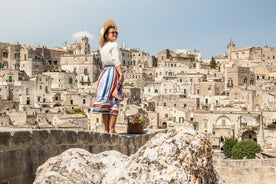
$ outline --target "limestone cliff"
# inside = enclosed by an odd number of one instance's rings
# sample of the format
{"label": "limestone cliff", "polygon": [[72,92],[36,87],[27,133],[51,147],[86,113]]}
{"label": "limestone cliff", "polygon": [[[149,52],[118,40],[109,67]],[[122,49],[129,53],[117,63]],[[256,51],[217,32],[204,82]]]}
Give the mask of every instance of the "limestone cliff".
{"label": "limestone cliff", "polygon": [[186,183],[209,184],[222,183],[212,165],[212,152],[210,143],[206,136],[195,131],[182,129],[172,129],[164,133],[157,134],[134,154],[129,157],[116,151],[107,151],[97,154],[92,154],[82,149],[74,148],[70,149],[55,157],[51,158],[37,169],[36,175],[35,184],[52,183],[82,184],[97,183],[104,183],[109,184],[114,183],[118,184],[139,183],[143,184],[148,183]]}

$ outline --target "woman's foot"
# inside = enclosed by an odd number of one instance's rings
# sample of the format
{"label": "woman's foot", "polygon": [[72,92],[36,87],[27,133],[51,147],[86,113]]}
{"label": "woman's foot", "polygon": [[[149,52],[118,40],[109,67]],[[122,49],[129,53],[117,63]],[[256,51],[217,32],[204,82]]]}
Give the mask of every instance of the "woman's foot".
{"label": "woman's foot", "polygon": [[115,134],[118,133],[114,130],[110,130],[109,134],[110,133],[111,134]]}

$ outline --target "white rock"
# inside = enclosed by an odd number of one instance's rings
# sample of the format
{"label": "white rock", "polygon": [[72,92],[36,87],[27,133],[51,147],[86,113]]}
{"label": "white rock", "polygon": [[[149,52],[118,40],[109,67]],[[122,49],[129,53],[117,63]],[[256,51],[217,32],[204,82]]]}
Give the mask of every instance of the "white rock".
{"label": "white rock", "polygon": [[35,184],[54,183],[79,183],[83,184],[88,183],[124,184],[135,183],[139,184],[152,183],[196,183],[200,184],[211,183],[224,183],[219,178],[212,165],[211,145],[205,136],[195,131],[189,131],[182,129],[172,129],[165,133],[160,133],[155,136],[143,146],[134,154],[129,157],[116,151],[107,151],[97,154],[92,154],[85,150],[76,148],[70,149],[55,157],[51,158],[37,169],[36,175]]}

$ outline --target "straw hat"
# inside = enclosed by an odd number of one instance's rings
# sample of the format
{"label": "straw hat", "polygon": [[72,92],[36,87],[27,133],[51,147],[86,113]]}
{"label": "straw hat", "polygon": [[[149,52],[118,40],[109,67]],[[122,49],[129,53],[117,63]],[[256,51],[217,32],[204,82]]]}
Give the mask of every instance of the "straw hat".
{"label": "straw hat", "polygon": [[118,30],[117,25],[115,23],[113,19],[109,19],[105,21],[100,31],[100,38],[98,42],[101,47],[103,46],[105,42],[104,35],[104,34],[106,30],[109,26],[113,26],[117,32]]}

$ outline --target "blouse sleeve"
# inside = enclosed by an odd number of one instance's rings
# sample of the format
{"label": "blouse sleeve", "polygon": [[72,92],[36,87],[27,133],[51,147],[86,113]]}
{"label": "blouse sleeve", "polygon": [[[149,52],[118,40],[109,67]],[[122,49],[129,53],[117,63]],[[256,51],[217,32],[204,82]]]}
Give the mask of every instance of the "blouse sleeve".
{"label": "blouse sleeve", "polygon": [[114,43],[114,47],[113,47],[111,52],[112,56],[111,55],[112,59],[112,63],[116,66],[120,65],[121,63],[121,55],[120,51],[119,46],[115,41]]}

